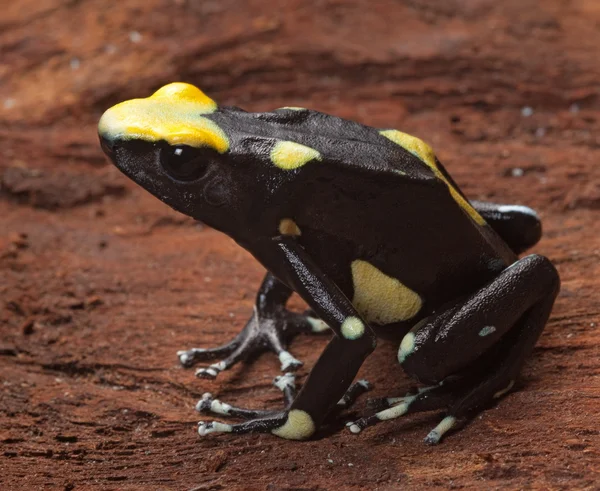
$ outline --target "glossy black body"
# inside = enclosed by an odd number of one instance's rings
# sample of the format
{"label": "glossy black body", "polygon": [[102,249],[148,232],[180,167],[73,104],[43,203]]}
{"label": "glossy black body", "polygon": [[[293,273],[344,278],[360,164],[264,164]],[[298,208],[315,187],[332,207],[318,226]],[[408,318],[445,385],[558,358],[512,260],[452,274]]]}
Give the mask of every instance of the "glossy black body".
{"label": "glossy black body", "polygon": [[[230,138],[230,148],[224,156],[203,148],[204,160],[212,159],[212,167],[200,181],[180,182],[164,173],[157,172],[152,183],[144,186],[172,206],[227,233],[253,254],[267,269],[286,283],[280,264],[271,260],[269,239],[278,234],[278,224],[283,218],[292,217],[303,233],[296,240],[350,299],[354,295],[349,266],[354,259],[366,260],[388,275],[397,279],[427,300],[418,318],[400,326],[374,327],[381,336],[401,338],[407,329],[440,306],[483,285],[517,258],[490,227],[477,225],[455,202],[444,183],[418,157],[381,135],[377,129],[315,111],[283,109],[268,113],[249,113],[236,108],[223,107],[206,117],[219,125]],[[279,140],[294,141],[318,151],[323,158],[292,170],[279,169],[270,160],[270,151]],[[121,143],[120,152],[133,152],[150,167],[159,165],[159,154],[165,143],[154,144],[136,141]],[[213,206],[208,202],[214,187],[222,188],[221,206]]]}
{"label": "glossy black body", "polygon": [[[195,349],[179,354],[186,367],[201,360],[224,358],[201,373],[213,378],[263,344],[279,354],[283,369],[301,364],[296,359],[288,363],[283,345],[284,334],[305,331],[310,322],[284,309],[292,290],[298,293],[335,334],[300,393],[284,412],[221,430],[205,425],[203,431],[284,431],[285,438],[304,438],[312,434],[287,415],[303,413],[317,427],[345,393],[366,356],[374,349],[376,337],[403,339],[399,355],[400,363],[417,379],[434,385],[449,377],[464,380],[454,391],[438,387],[415,399],[411,411],[446,407],[451,421],[429,440],[435,444],[454,422],[509,388],[545,324],[559,287],[558,276],[548,260],[536,255],[518,261],[517,254],[537,242],[542,228],[533,210],[485,203],[472,204],[487,221],[477,219],[456,197],[463,194],[436,158],[434,165],[385,136],[377,129],[315,111],[284,108],[269,113],[249,113],[237,108],[222,107],[202,116],[215,124],[229,141],[224,153],[210,148],[176,148],[165,140],[151,141],[105,131],[100,135],[103,148],[123,172],[167,204],[226,233],[254,255],[269,272],[258,295],[255,312],[243,332],[230,343],[214,350]],[[356,260],[364,261],[419,295],[423,302],[417,314],[407,320],[385,324],[366,323],[351,301],[355,293],[351,265]],[[272,153],[278,142],[294,142],[319,155],[289,169],[276,164]],[[349,336],[343,325],[349,318],[366,328],[356,336]],[[355,423],[355,432],[389,417],[379,414]],[[281,220],[294,220],[293,234],[281,230]],[[260,412],[235,409],[238,416],[256,417]],[[200,410],[212,410],[208,399],[203,399]]]}

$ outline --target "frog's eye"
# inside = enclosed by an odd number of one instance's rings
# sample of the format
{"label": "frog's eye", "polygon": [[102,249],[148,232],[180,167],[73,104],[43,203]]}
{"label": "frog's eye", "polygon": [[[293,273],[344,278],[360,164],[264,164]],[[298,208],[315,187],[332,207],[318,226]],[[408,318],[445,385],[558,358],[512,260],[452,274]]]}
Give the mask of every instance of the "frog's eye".
{"label": "frog's eye", "polygon": [[196,180],[203,176],[208,169],[208,165],[214,156],[214,150],[210,149],[201,149],[183,145],[171,146],[161,149],[160,156],[160,161],[163,168],[169,176],[177,180],[186,181],[191,181]]}

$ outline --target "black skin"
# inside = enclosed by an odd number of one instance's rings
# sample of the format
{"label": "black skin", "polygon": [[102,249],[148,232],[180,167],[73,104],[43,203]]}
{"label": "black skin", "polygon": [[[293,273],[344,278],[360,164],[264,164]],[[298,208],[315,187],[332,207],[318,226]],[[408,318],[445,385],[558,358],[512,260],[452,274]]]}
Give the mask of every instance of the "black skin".
{"label": "black skin", "polygon": [[[374,350],[378,337],[400,340],[413,335],[413,347],[400,362],[409,375],[431,387],[408,396],[405,413],[443,409],[455,428],[498,397],[512,384],[543,329],[559,289],[559,276],[549,260],[534,254],[518,260],[517,254],[537,243],[542,232],[539,220],[529,209],[478,202],[471,203],[488,223],[478,225],[449,193],[449,185],[461,192],[438,161],[437,166],[446,179],[445,183],[417,156],[379,134],[379,130],[314,111],[282,109],[267,113],[249,113],[236,108],[223,107],[203,116],[215,122],[229,138],[230,148],[223,154],[209,148],[184,147],[183,160],[166,141],[150,141],[105,131],[100,134],[102,147],[121,171],[169,205],[226,233],[249,251],[268,271],[257,295],[255,310],[244,330],[231,342],[215,349],[194,349],[178,353],[184,367],[210,360],[222,360],[198,371],[200,377],[214,378],[221,371],[258,352],[271,350],[280,356],[294,334],[313,331],[318,317],[335,333],[298,394],[287,386],[285,410],[264,412],[234,408],[228,414],[249,420],[229,427],[232,433],[275,430],[283,426],[291,409],[307,412],[317,429],[336,409],[348,406],[367,386],[350,386],[365,358]],[[354,288],[350,265],[356,258],[367,262],[419,294],[424,304],[411,319],[387,324],[368,323],[353,305]],[[279,169],[269,158],[276,141],[292,141],[319,151],[321,159],[291,170]],[[350,316],[362,320],[365,332],[356,339],[345,339],[341,326]],[[312,309],[307,316],[290,312],[284,307],[293,291],[300,295]],[[349,428],[355,433],[384,419],[378,414],[357,421]],[[283,234],[278,230],[281,219],[292,218],[302,234]],[[425,441],[436,444],[448,428],[435,428]],[[284,353],[284,370],[295,370],[301,363]],[[196,409],[211,412],[212,398],[207,393]],[[213,423],[201,423],[201,434],[220,431]],[[377,409],[398,406],[399,400],[383,399]]]}

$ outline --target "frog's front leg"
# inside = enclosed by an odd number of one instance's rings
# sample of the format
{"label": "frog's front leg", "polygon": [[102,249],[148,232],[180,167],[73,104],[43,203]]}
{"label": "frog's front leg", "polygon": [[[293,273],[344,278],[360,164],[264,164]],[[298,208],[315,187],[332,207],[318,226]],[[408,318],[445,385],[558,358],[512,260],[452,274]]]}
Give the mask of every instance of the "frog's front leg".
{"label": "frog's front leg", "polygon": [[427,435],[426,442],[432,444],[438,443],[444,433],[458,425],[490,402],[501,397],[511,389],[526,357],[532,350],[547,321],[560,285],[558,274],[553,265],[544,256],[530,255],[514,263],[495,279],[470,296],[419,322],[402,340],[398,355],[399,361],[407,373],[432,386],[402,398],[390,398],[384,401],[388,408],[348,425],[351,432],[358,433],[366,427],[418,411],[446,409],[446,417]]}
{"label": "frog's front leg", "polygon": [[237,337],[228,343],[219,347],[210,349],[196,348],[178,352],[180,363],[185,367],[190,367],[200,362],[219,359],[221,360],[208,366],[198,369],[196,373],[197,377],[215,379],[220,372],[228,369],[240,361],[265,351],[270,350],[277,354],[281,363],[281,369],[284,371],[297,369],[303,364],[291,355],[285,348],[286,344],[292,337],[301,332],[321,332],[327,330],[326,324],[317,318],[288,311],[285,307],[287,301],[292,293],[291,289],[276,279],[271,273],[267,273],[258,291],[255,305],[252,315],[244,328]]}
{"label": "frog's front leg", "polygon": [[[205,393],[196,405],[196,410],[201,413],[210,413],[222,416],[245,419],[263,418],[281,412],[276,410],[247,409],[232,405],[215,398],[209,393]],[[358,380],[356,383],[352,384],[344,395],[338,402],[331,416],[335,416],[340,412],[350,407],[356,400],[361,395],[371,389],[371,384],[365,380]],[[282,392],[284,400],[284,408],[287,409],[293,402],[296,396],[295,383],[295,376],[289,372],[274,378],[273,384]]]}
{"label": "frog's front leg", "polygon": [[344,294],[319,268],[304,249],[292,239],[287,237],[277,237],[265,253],[284,267],[281,269],[284,279],[309,305],[324,322],[331,327],[335,335],[318,360],[301,390],[289,408],[274,415],[233,425],[227,425],[216,422],[200,424],[198,432],[202,435],[214,432],[244,433],[249,432],[271,432],[278,436],[289,439],[304,439],[310,437],[332,410],[342,401],[347,390],[367,355],[371,353],[376,344],[375,335]]}

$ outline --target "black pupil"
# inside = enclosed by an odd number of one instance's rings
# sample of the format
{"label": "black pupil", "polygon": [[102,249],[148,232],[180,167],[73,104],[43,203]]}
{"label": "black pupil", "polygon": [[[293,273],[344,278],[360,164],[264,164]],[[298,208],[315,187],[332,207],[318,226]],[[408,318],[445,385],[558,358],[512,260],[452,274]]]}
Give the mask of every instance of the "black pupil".
{"label": "black pupil", "polygon": [[161,164],[167,173],[172,177],[179,180],[195,180],[202,176],[207,170],[208,157],[205,150],[183,145],[171,146],[162,149],[160,156]]}

